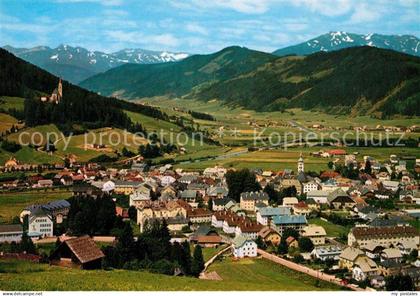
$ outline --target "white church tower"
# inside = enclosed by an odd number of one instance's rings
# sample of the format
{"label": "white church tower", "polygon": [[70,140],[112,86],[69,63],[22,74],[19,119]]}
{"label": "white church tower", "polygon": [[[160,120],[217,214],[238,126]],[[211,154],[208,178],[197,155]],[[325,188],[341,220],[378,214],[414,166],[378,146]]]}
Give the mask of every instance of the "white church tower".
{"label": "white church tower", "polygon": [[303,174],[304,170],[304,160],[302,156],[302,154],[301,152],[299,159],[298,158],[297,172],[300,173],[302,172]]}

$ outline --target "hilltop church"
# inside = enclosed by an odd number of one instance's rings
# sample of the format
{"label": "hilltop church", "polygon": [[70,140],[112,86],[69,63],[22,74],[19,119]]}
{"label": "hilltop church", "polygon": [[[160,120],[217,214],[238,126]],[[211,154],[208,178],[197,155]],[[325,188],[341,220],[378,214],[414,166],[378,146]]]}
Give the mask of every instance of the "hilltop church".
{"label": "hilltop church", "polygon": [[52,103],[59,104],[62,98],[63,93],[62,88],[62,82],[60,77],[57,88],[55,88],[50,96],[51,97],[41,97],[41,101],[43,102],[47,102]]}

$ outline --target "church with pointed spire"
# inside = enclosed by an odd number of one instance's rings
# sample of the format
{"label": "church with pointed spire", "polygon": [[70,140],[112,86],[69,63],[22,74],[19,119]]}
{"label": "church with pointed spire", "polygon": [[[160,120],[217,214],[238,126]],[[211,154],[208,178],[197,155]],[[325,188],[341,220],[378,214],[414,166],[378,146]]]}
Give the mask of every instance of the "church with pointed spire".
{"label": "church with pointed spire", "polygon": [[52,103],[59,104],[62,98],[63,95],[62,82],[60,77],[57,88],[55,88],[50,96],[51,97],[41,97],[41,101],[43,102],[47,102]]}

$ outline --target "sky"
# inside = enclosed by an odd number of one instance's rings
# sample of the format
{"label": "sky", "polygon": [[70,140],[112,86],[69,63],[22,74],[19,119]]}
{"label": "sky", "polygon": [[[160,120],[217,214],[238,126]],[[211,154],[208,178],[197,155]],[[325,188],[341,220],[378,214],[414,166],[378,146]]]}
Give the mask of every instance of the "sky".
{"label": "sky", "polygon": [[18,47],[30,47],[42,45],[53,47],[63,44],[85,47],[90,50],[100,50],[108,53],[127,48],[137,48],[194,53],[207,53],[216,51],[231,45],[239,45],[258,50],[270,52],[283,47],[296,44],[330,31],[343,31],[355,33],[408,34],[420,37],[420,0],[225,0],[0,0],[0,44]]}

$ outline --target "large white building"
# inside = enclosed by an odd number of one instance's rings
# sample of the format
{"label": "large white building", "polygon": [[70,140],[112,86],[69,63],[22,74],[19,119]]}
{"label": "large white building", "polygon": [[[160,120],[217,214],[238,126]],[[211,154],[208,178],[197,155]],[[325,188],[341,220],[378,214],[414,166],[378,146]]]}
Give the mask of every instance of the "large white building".
{"label": "large white building", "polygon": [[52,237],[53,235],[53,222],[52,218],[42,209],[40,208],[30,214],[29,218],[28,235],[30,237]]}
{"label": "large white building", "polygon": [[232,246],[232,251],[235,258],[254,257],[258,256],[257,255],[257,244],[252,240],[241,235],[239,235],[234,238]]}

